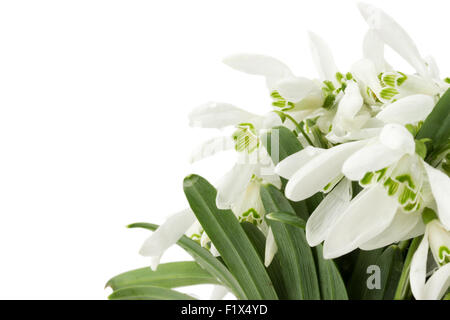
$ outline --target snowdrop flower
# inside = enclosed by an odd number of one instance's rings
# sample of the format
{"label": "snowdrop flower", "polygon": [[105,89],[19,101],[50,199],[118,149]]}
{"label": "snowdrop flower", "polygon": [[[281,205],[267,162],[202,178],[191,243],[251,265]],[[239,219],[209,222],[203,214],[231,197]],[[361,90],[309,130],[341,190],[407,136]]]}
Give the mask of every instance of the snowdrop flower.
{"label": "snowdrop flower", "polygon": [[[208,103],[194,110],[189,116],[191,126],[221,129],[228,126],[235,126],[236,130],[231,138],[215,138],[206,142],[203,146],[197,149],[192,157],[193,160],[198,160],[222,150],[234,148],[237,152],[237,161],[230,171],[225,174],[217,185],[217,191],[216,204],[219,209],[231,209],[240,221],[245,221],[256,224],[265,234],[270,234],[270,230],[262,219],[265,212],[259,192],[262,183],[271,183],[280,189],[281,181],[279,176],[275,174],[273,162],[260,141],[260,134],[266,130],[280,124],[280,119],[273,112],[262,116],[250,113],[229,104],[221,103]],[[270,263],[277,249],[273,237],[268,237],[266,245],[266,264]],[[208,242],[210,238],[205,238],[203,245]],[[224,145],[226,148],[221,149]]]}
{"label": "snowdrop flower", "polygon": [[[439,72],[433,59],[431,58],[426,59],[421,56],[417,47],[413,41],[403,28],[388,15],[381,10],[371,5],[359,2],[358,6],[360,11],[370,28],[364,40],[363,50],[364,54],[364,59],[354,64],[351,70],[352,74],[357,78],[359,82],[364,83],[367,89],[365,96],[368,102],[374,104],[378,102],[385,103],[389,103],[412,94],[423,94],[435,96],[444,91],[449,87],[445,82],[439,79]],[[416,70],[417,74],[409,75],[393,70],[386,62],[384,58],[384,45],[388,45],[412,66]]]}
{"label": "snowdrop flower", "polygon": [[191,209],[185,209],[168,217],[166,221],[145,241],[140,250],[141,255],[150,257],[151,265],[152,270],[156,270],[160,262],[161,257],[167,249],[178,241],[188,230],[194,223],[196,219]]}
{"label": "snowdrop flower", "polygon": [[[424,236],[412,259],[410,273],[410,279],[411,289],[415,298],[419,300],[423,300],[440,299],[445,293],[450,286],[450,233],[436,218],[435,212],[431,209],[427,208],[423,215],[426,228]],[[429,250],[431,250],[433,261],[437,267],[429,273],[427,268],[429,257]],[[428,273],[432,275],[426,280]]]}
{"label": "snowdrop flower", "polygon": [[275,172],[281,176],[289,180],[285,189],[285,195],[290,199],[294,201],[302,201],[321,191],[325,192],[329,191],[343,178],[342,167],[344,163],[351,155],[365,146],[371,140],[362,140],[360,141],[350,142],[338,145],[329,149],[318,148],[309,146],[302,150],[294,154],[287,157],[276,166]]}
{"label": "snowdrop flower", "polygon": [[299,102],[305,99],[305,107],[314,108],[321,105],[322,101],[320,89],[318,82],[302,77],[296,77],[286,65],[280,61],[272,57],[255,54],[235,54],[224,59],[224,63],[236,70],[251,74],[265,77],[267,86],[271,93],[275,91],[279,93],[285,100],[292,102]]}
{"label": "snowdrop flower", "polygon": [[[252,181],[255,182],[259,178],[280,187],[282,182],[276,174],[275,176],[273,162],[260,142],[260,133],[280,123],[278,118],[275,114],[271,113],[262,116],[250,113],[229,104],[221,103],[208,103],[193,110],[189,116],[191,126],[207,128],[216,128],[221,129],[228,126],[235,126],[237,131],[229,138],[232,143],[227,144],[228,148],[233,145],[238,155],[237,162],[230,171],[226,173],[217,187],[217,196],[216,203],[219,209],[234,209],[236,214],[240,215],[242,212],[241,208],[243,203],[242,196],[246,194],[253,195],[254,191],[246,191]],[[192,158],[196,160],[211,155],[220,150],[203,146],[196,151]],[[206,145],[209,147],[217,141],[221,144],[224,140],[219,138],[213,141],[209,140]],[[204,152],[207,148],[214,151],[201,155],[199,153]],[[251,200],[246,202],[252,203],[255,201]]]}
{"label": "snowdrop flower", "polygon": [[439,219],[446,228],[450,229],[450,201],[446,192],[450,187],[450,178],[441,171],[430,166],[416,152],[416,143],[412,135],[405,127],[395,124],[389,124],[384,127],[378,139],[368,144],[350,156],[343,164],[342,171],[348,179],[358,181],[366,188],[352,200],[345,211],[332,227],[324,243],[324,257],[329,258],[334,258],[347,253],[359,247],[365,250],[371,250],[421,234],[422,225],[420,219],[420,213],[427,203],[435,201],[437,206]]}

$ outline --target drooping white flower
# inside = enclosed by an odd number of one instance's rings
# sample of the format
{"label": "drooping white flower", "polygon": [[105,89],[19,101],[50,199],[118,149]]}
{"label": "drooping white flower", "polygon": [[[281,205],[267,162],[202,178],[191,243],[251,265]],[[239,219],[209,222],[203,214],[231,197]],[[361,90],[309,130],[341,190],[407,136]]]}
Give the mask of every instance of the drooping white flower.
{"label": "drooping white flower", "polygon": [[369,4],[363,3],[358,3],[359,10],[371,29],[385,44],[389,46],[407,61],[417,72],[420,76],[427,78],[430,76],[429,71],[425,62],[413,41],[403,28],[388,15],[381,10]]}
{"label": "drooping white flower", "polygon": [[160,262],[161,257],[167,249],[178,241],[188,230],[192,226],[196,220],[195,216],[191,209],[185,209],[168,217],[166,221],[145,241],[140,250],[141,255],[150,257],[151,265],[152,270],[156,270]]}
{"label": "drooping white flower", "polygon": [[266,80],[266,83],[270,91],[277,91],[287,100],[293,102],[298,102],[311,95],[314,96],[320,94],[320,88],[315,81],[302,77],[296,77],[286,65],[280,61],[272,57],[255,54],[235,54],[224,59],[224,63],[236,70],[255,75],[264,76]]}
{"label": "drooping white flower", "polygon": [[[410,281],[412,293],[417,300],[432,300],[439,299],[443,296],[450,286],[450,233],[437,219],[433,219],[427,222],[426,229],[424,236],[411,261],[410,274]],[[427,269],[430,249],[432,254],[436,268],[430,272]],[[432,275],[427,279],[429,272]]]}
{"label": "drooping white flower", "polygon": [[328,236],[331,229],[339,219],[350,203],[352,196],[352,188],[350,180],[346,179],[342,179],[336,186],[321,202],[308,219],[306,225],[306,237],[310,246],[316,246],[324,241]]}
{"label": "drooping white flower", "polygon": [[300,201],[308,198],[318,192],[330,190],[342,177],[342,166],[347,159],[355,152],[364,147],[368,142],[368,140],[349,142],[327,149],[308,147],[286,158],[276,166],[275,171],[281,176],[289,180],[286,186],[285,193],[288,198],[294,201]]}
{"label": "drooping white flower", "polygon": [[[262,116],[250,113],[228,104],[218,103],[209,103],[194,110],[190,115],[190,122],[192,126],[220,129],[229,126],[235,126],[236,130],[232,137],[215,138],[208,141],[195,151],[190,160],[199,160],[223,150],[234,148],[237,152],[237,160],[233,167],[221,179],[217,186],[216,206],[220,209],[231,209],[240,221],[245,221],[256,224],[264,234],[270,235],[270,230],[262,219],[265,212],[259,192],[262,183],[271,183],[280,189],[281,181],[279,176],[275,174],[273,162],[260,140],[260,134],[281,123],[277,114],[271,113]],[[270,264],[277,249],[273,237],[267,236],[265,263]],[[204,231],[202,237],[205,246],[210,241]],[[248,70],[256,71],[257,67],[253,64]]]}
{"label": "drooping white flower", "polygon": [[[352,68],[352,72],[356,78],[367,85],[370,90],[370,94],[366,97],[370,99],[374,96],[379,100],[384,103],[392,102],[397,99],[413,94],[423,94],[434,96],[444,91],[448,88],[448,84],[439,79],[439,73],[433,59],[431,58],[426,59],[421,56],[417,47],[411,38],[402,27],[383,11],[371,5],[364,3],[359,3],[358,6],[360,11],[370,28],[366,36],[364,43],[364,59],[356,63]],[[389,46],[402,57],[416,70],[417,74],[409,75],[393,70],[385,61],[384,56],[384,45]]]}
{"label": "drooping white flower", "polygon": [[440,171],[427,164],[420,156],[415,153],[415,142],[410,132],[402,126],[395,124],[389,124],[384,127],[378,140],[371,142],[350,156],[343,165],[342,171],[348,179],[359,181],[366,188],[352,200],[340,218],[332,228],[324,244],[324,256],[328,258],[334,258],[358,248],[370,250],[385,246],[420,234],[421,223],[420,214],[424,207],[431,202],[435,201],[437,205],[439,218],[446,228],[450,228],[449,219],[450,200],[447,193],[450,187],[450,178]]}

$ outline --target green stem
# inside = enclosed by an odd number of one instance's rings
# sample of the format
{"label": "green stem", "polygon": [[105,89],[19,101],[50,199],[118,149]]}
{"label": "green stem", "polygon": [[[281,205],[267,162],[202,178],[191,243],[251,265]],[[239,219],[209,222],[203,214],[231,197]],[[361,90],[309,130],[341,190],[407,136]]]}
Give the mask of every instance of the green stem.
{"label": "green stem", "polygon": [[315,145],[313,143],[302,127],[293,117],[285,113],[284,114],[296,127],[302,134],[310,145],[313,146]]}
{"label": "green stem", "polygon": [[413,256],[419,245],[423,237],[418,237],[413,239],[409,247],[407,255],[404,263],[403,268],[397,288],[395,293],[394,300],[406,300],[407,293],[410,287],[409,279],[409,275],[411,263]]}
{"label": "green stem", "polygon": [[407,249],[410,244],[410,240],[403,240],[405,241],[401,241],[398,245],[398,247],[401,248],[399,249],[403,251]]}

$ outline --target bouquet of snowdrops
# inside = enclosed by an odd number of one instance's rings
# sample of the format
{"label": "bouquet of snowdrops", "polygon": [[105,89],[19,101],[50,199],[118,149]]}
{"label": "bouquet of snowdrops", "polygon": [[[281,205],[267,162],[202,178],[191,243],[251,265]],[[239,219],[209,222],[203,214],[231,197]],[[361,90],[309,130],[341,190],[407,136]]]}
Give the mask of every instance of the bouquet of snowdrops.
{"label": "bouquet of snowdrops", "polygon": [[[113,290],[110,299],[194,299],[173,288],[204,283],[216,285],[214,298],[219,298],[229,292],[239,299],[448,299],[450,282],[450,113],[450,80],[441,78],[433,58],[423,58],[407,33],[390,17],[382,11],[367,4],[359,4],[359,8],[369,27],[363,45],[364,56],[347,73],[337,69],[329,48],[319,36],[310,34],[312,56],[320,78],[312,79],[295,76],[285,64],[268,56],[238,53],[223,60],[231,68],[250,74],[265,77],[273,109],[265,115],[254,114],[226,103],[208,103],[193,110],[189,117],[192,126],[207,128],[236,127],[232,136],[209,140],[193,154],[193,160],[198,160],[222,150],[235,149],[238,161],[216,187],[197,174],[184,178],[184,190],[190,207],[169,217],[162,226],[138,222],[130,228],[144,228],[154,231],[141,248],[141,254],[150,257],[151,266],[117,275],[107,283]],[[158,265],[165,249],[176,243],[188,252],[195,260]],[[417,73],[407,74],[392,67],[384,58],[384,46],[389,46],[413,67]]]}

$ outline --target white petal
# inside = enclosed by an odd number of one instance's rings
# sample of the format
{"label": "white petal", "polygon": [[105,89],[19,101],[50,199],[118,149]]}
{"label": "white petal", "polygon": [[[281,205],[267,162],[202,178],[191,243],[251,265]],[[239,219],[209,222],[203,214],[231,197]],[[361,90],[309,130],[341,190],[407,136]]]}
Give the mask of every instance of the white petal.
{"label": "white petal", "polygon": [[424,166],[427,174],[433,195],[437,205],[439,219],[446,229],[450,231],[450,198],[449,194],[450,186],[450,178],[440,170],[436,169],[424,162]]}
{"label": "white petal", "polygon": [[222,300],[230,291],[226,287],[219,285],[214,285],[213,288],[210,298],[210,300]]}
{"label": "white petal", "polygon": [[364,190],[356,197],[352,200],[348,208],[337,222],[330,232],[324,243],[324,257],[327,259],[335,258],[350,252],[369,240],[373,238],[385,230],[391,223],[397,210],[397,203],[396,199],[388,196],[385,189],[381,186],[377,184]]}
{"label": "white petal", "polygon": [[193,127],[212,128],[224,128],[224,127],[246,122],[252,122],[261,118],[259,115],[256,115],[234,106],[226,103],[209,102],[196,108],[189,114],[189,125]]}
{"label": "white petal", "polygon": [[415,143],[414,138],[412,135],[404,126],[396,124],[386,124],[383,128],[380,134],[379,139],[382,144],[391,149],[397,151],[412,155],[415,154]]}
{"label": "white petal", "polygon": [[313,60],[320,77],[322,81],[325,80],[336,81],[336,74],[338,70],[335,64],[333,56],[328,46],[324,40],[316,34],[309,32],[310,44],[311,51]]}
{"label": "white petal", "polygon": [[354,117],[360,110],[363,105],[363,98],[361,95],[359,87],[357,83],[353,81],[349,81],[347,84],[344,95],[339,103],[338,108],[337,114],[338,116],[350,119]]}
{"label": "white petal", "polygon": [[360,246],[361,250],[373,250],[384,247],[391,244],[401,241],[417,224],[421,217],[418,213],[405,213],[400,210],[398,210],[392,222],[387,229],[375,237]]}
{"label": "white petal", "polygon": [[363,46],[363,52],[364,58],[372,61],[374,65],[377,72],[378,73],[385,71],[384,48],[384,44],[377,34],[374,30],[370,29],[366,34],[364,39]]}
{"label": "white petal", "polygon": [[441,93],[441,89],[435,83],[417,75],[408,75],[408,77],[405,81],[401,86],[400,94],[405,96],[415,94],[423,94],[433,96],[435,96]]}
{"label": "white petal", "polygon": [[271,228],[269,228],[268,233],[266,238],[265,255],[265,261],[264,263],[267,268],[270,265],[272,261],[274,256],[278,250],[278,248],[275,241],[273,233]]}
{"label": "white petal", "polygon": [[325,240],[335,223],[345,211],[350,203],[352,194],[351,183],[348,179],[343,179],[321,202],[311,215],[307,221],[306,228],[306,237],[310,246],[315,246]]}
{"label": "white petal", "polygon": [[274,175],[262,175],[262,177],[265,182],[273,185],[279,189],[281,188],[282,184],[280,177],[278,175],[272,174]]}
{"label": "white petal", "polygon": [[233,149],[234,145],[234,140],[230,137],[215,137],[205,142],[195,149],[194,150],[191,155],[190,160],[191,163],[198,161],[211,156],[219,152]]}
{"label": "white petal", "polygon": [[414,296],[418,300],[425,299],[425,292],[426,270],[428,254],[429,247],[428,242],[428,236],[426,232],[423,238],[412,259],[410,269],[410,280],[411,290]]}
{"label": "white petal", "polygon": [[425,224],[424,224],[422,219],[418,219],[418,220],[415,226],[405,235],[404,236],[400,241],[408,240],[419,236],[423,235],[425,231]]}
{"label": "white petal", "polygon": [[281,119],[280,118],[277,114],[273,112],[270,112],[266,114],[263,117],[260,130],[261,129],[270,129],[276,126],[282,125]]}
{"label": "white petal", "polygon": [[371,60],[363,59],[353,64],[351,68],[351,72],[358,81],[362,82],[372,90],[377,95],[381,90],[381,86],[378,77],[378,73],[376,69],[375,64]]}
{"label": "white petal", "polygon": [[430,72],[431,77],[434,79],[440,79],[440,71],[435,59],[434,58],[433,56],[429,56],[425,57],[426,64],[428,65]]}
{"label": "white petal", "polygon": [[224,63],[234,69],[250,74],[256,75],[260,75],[265,77],[269,87],[273,87],[275,83],[282,79],[287,78],[294,77],[294,76],[288,67],[283,63],[275,58],[263,55],[255,54],[236,54],[228,57],[223,60]]}
{"label": "white petal", "polygon": [[364,141],[358,141],[356,142],[349,142],[326,150],[322,152],[313,159],[300,168],[292,177],[286,185],[285,193],[288,198],[295,201],[300,201],[308,198],[324,188],[329,183],[341,174],[342,165],[349,156],[364,146],[368,142]]}
{"label": "white petal", "polygon": [[218,185],[217,189],[217,193],[216,204],[219,209],[231,209],[232,206],[237,203],[246,190],[247,186],[251,179],[254,172],[255,168],[253,164],[243,164],[239,163],[234,165],[232,169],[222,178]]}
{"label": "white petal", "polygon": [[415,123],[424,120],[429,114],[433,109],[435,104],[434,100],[431,96],[420,94],[416,94],[418,95],[413,95],[402,98],[393,103],[386,106],[376,117],[377,118],[387,123],[395,123],[404,125],[410,123]]}
{"label": "white petal", "polygon": [[360,140],[364,140],[372,138],[378,136],[381,130],[380,128],[363,128],[363,129],[351,131],[343,135],[337,135],[333,130],[325,136],[331,142],[336,144],[338,143],[342,143],[350,141]]}
{"label": "white petal", "polygon": [[403,153],[391,149],[377,142],[360,149],[348,158],[343,165],[342,170],[343,173],[348,179],[356,181],[361,180],[366,173],[380,170],[398,161],[403,155]]}
{"label": "white petal", "polygon": [[434,219],[427,224],[427,226],[429,237],[429,246],[434,258],[436,263],[443,264],[447,258],[450,254],[445,252],[440,252],[440,248],[443,246],[450,248],[450,232],[446,230],[442,224],[436,219]]}
{"label": "white petal", "polygon": [[321,153],[325,151],[325,149],[318,148],[309,146],[302,150],[291,155],[287,157],[278,164],[275,169],[275,172],[279,175],[289,180],[299,169],[310,161],[316,156]]}
{"label": "white petal", "polygon": [[277,188],[281,188],[281,180],[279,176],[275,172],[275,167],[272,159],[265,148],[258,148],[258,158],[256,161],[254,174],[262,179],[266,182],[271,184],[277,187]]}
{"label": "white petal", "polygon": [[315,82],[309,79],[301,77],[297,77],[293,78],[289,78],[280,80],[275,86],[276,90],[280,93],[280,95],[288,101],[294,102],[298,102],[307,97],[312,90],[316,88]]}
{"label": "white petal", "polygon": [[439,268],[428,280],[425,286],[425,299],[430,300],[436,300],[440,299],[445,294],[447,290],[450,286],[450,263],[447,264]]}
{"label": "white petal", "polygon": [[420,55],[416,46],[412,40],[402,27],[396,23],[393,19],[381,10],[371,5],[364,3],[359,3],[358,6],[361,13],[369,25],[378,35],[382,40],[414,67],[419,74],[425,77],[428,77],[428,71],[424,61]]}
{"label": "white petal", "polygon": [[156,270],[161,256],[166,250],[180,239],[194,223],[196,219],[191,209],[186,209],[171,216],[147,239],[144,243],[140,250],[140,255],[151,257],[151,269]]}

